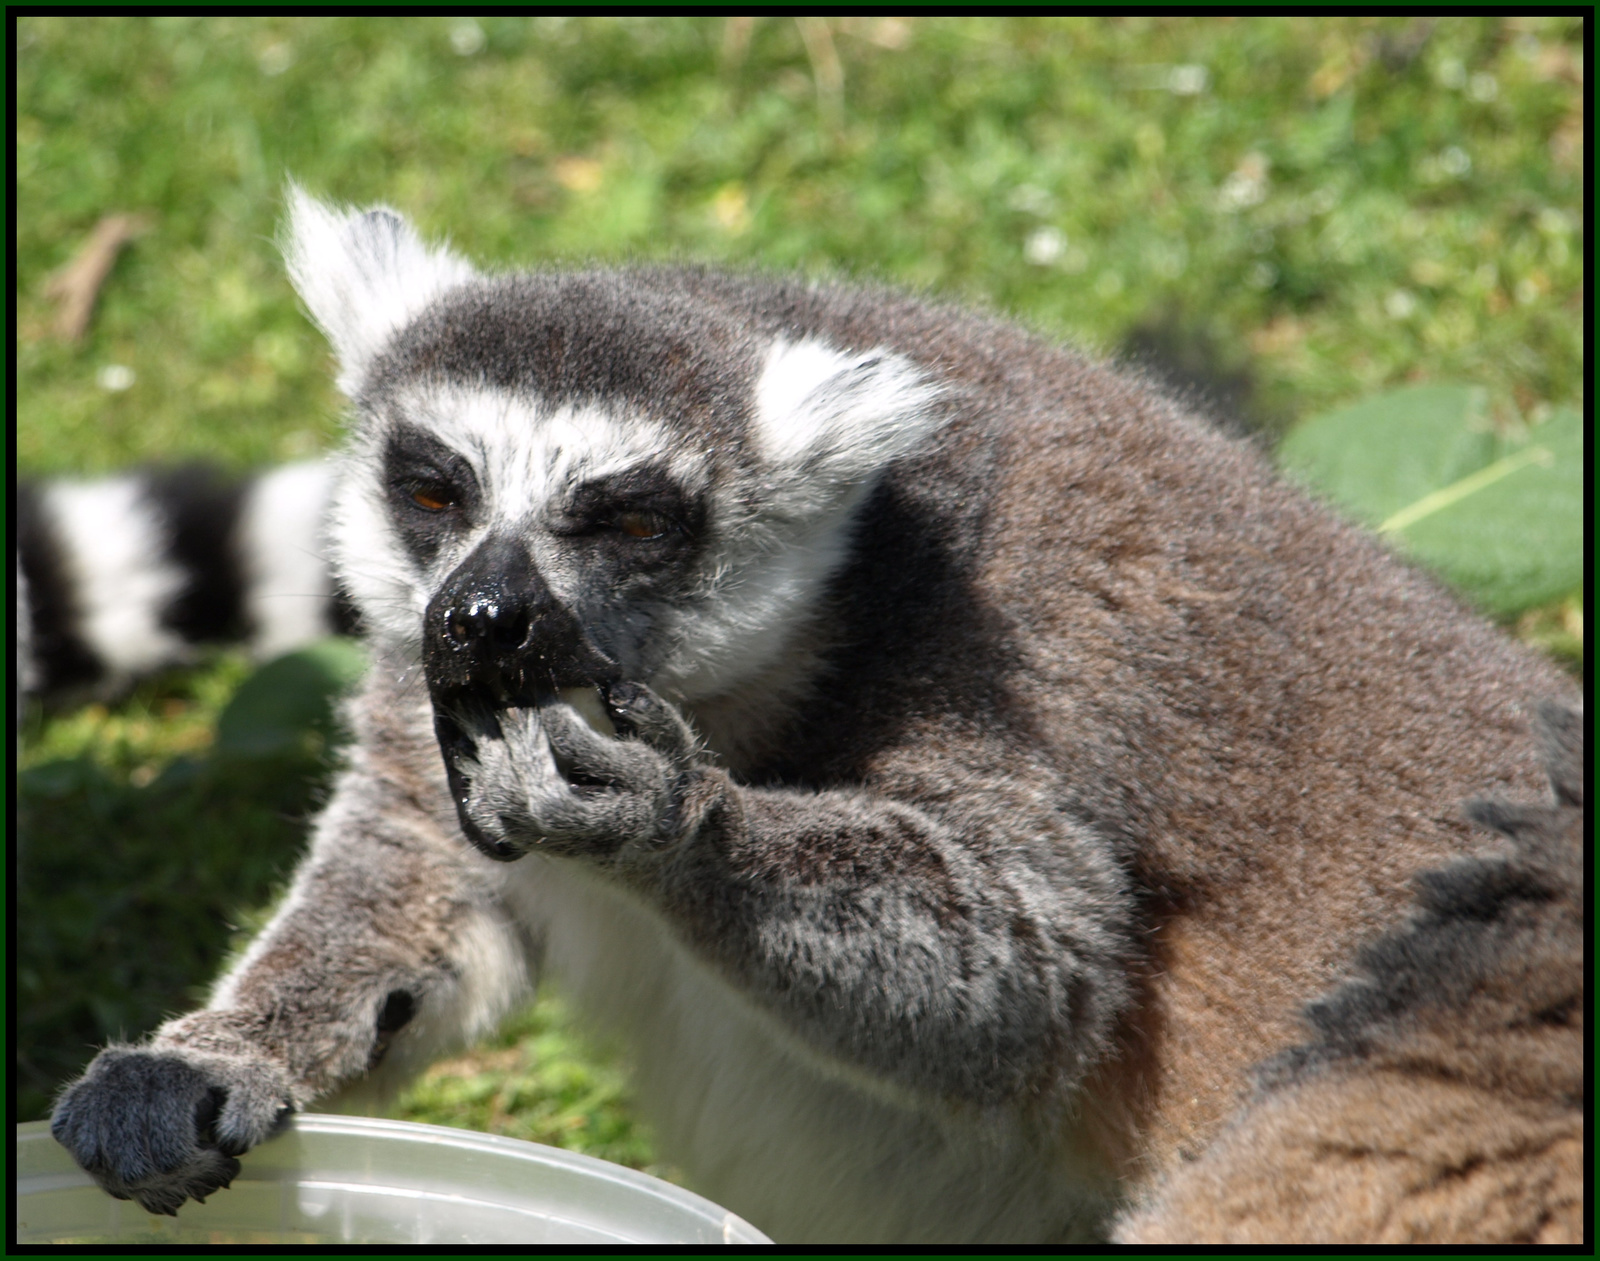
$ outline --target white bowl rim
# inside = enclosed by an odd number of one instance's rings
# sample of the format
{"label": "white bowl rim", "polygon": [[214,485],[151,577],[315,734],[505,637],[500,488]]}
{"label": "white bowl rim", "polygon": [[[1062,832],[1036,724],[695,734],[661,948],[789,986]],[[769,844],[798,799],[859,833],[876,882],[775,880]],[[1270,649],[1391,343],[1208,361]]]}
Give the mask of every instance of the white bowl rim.
{"label": "white bowl rim", "polygon": [[[771,1242],[762,1232],[734,1213],[693,1192],[653,1176],[600,1158],[526,1140],[457,1128],[394,1119],[312,1112],[292,1114],[283,1130],[260,1146],[268,1146],[277,1138],[287,1134],[365,1138],[390,1143],[424,1143],[431,1149],[447,1148],[479,1152],[524,1163],[579,1173],[626,1188],[631,1193],[664,1202],[679,1212],[688,1212],[720,1228],[726,1241],[744,1244]],[[22,1123],[14,1127],[17,1147],[44,1139],[55,1145],[48,1120]],[[83,1186],[94,1186],[92,1178],[81,1169],[72,1171]],[[21,1175],[21,1159],[13,1165],[16,1175]],[[61,1186],[60,1175],[51,1178],[54,1186]]]}

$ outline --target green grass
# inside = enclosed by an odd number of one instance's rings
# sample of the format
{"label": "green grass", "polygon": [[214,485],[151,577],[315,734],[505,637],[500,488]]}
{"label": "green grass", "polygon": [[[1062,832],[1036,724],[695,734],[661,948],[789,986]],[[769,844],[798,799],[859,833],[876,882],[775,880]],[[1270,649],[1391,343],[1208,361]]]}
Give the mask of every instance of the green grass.
{"label": "green grass", "polygon": [[[27,470],[75,471],[191,451],[261,462],[325,445],[338,416],[323,349],[298,312],[272,248],[288,173],[327,196],[394,203],[472,255],[512,264],[564,258],[682,256],[826,272],[869,273],[1005,309],[1039,326],[1111,348],[1137,323],[1165,313],[1206,326],[1231,354],[1251,353],[1270,412],[1293,419],[1412,378],[1458,377],[1486,385],[1501,416],[1576,399],[1582,389],[1582,43],[1577,19],[832,19],[825,27],[843,76],[837,97],[820,91],[799,23],[762,17],[746,30],[729,19],[208,18],[25,18],[19,23],[17,281],[21,306],[19,459]],[[104,213],[146,210],[153,225],[117,265],[88,344],[74,351],[39,335],[49,315],[40,290]],[[94,382],[108,362],[133,368],[133,388],[110,395]]]}
{"label": "green grass", "polygon": [[617,1061],[573,1034],[569,1015],[558,997],[545,994],[537,1004],[509,1022],[492,1041],[470,1053],[435,1065],[401,1099],[400,1116],[420,1122],[461,1126],[578,1151],[679,1180],[676,1169],[656,1164],[648,1132],[632,1117],[626,1075]]}
{"label": "green grass", "polygon": [[151,680],[114,708],[95,705],[46,723],[35,710],[25,727],[19,760],[14,981],[19,1024],[13,1076],[21,1120],[43,1115],[52,1093],[107,1039],[140,1036],[165,1017],[199,1003],[237,926],[287,878],[325,773],[326,751],[309,739],[271,757],[211,757],[216,716],[249,668],[243,658],[228,655],[208,669]]}
{"label": "green grass", "polygon": [[[992,307],[1108,352],[1142,329],[1172,329],[1254,380],[1249,417],[1269,430],[1408,381],[1482,385],[1501,426],[1583,401],[1583,36],[1577,18],[638,18],[23,17],[17,43],[17,450],[26,473],[80,473],[193,454],[244,467],[324,449],[340,418],[326,350],[297,307],[273,248],[286,176],[339,200],[391,202],[471,256],[505,265],[594,258],[683,258],[879,278]],[[108,1037],[139,1034],[190,1003],[290,870],[330,765],[324,736],[251,757],[212,747],[216,719],[248,668],[226,655],[207,668],[147,683],[123,704],[28,721],[21,754],[17,1069],[22,1117],[42,1115],[51,1091]],[[648,1166],[649,1138],[629,1121],[618,1071],[546,1004],[489,1049],[429,1076],[405,1101],[406,1115],[532,1136]],[[54,341],[45,284],[106,213],[143,211],[151,226],[116,262],[83,345]],[[1577,593],[1518,622],[1528,639],[1582,662],[1582,603]],[[101,388],[108,365],[132,369],[129,389]]]}

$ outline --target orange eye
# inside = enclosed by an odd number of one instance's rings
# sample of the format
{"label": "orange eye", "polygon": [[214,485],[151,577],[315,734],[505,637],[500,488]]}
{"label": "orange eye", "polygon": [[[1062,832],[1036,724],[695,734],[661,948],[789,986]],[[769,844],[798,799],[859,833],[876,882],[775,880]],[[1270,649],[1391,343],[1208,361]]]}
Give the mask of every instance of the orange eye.
{"label": "orange eye", "polygon": [[410,497],[413,503],[426,511],[435,512],[441,511],[452,506],[451,501],[433,488],[418,488],[411,492]]}
{"label": "orange eye", "polygon": [[642,511],[621,513],[616,520],[617,528],[630,537],[637,539],[658,539],[667,533],[668,523],[660,514]]}

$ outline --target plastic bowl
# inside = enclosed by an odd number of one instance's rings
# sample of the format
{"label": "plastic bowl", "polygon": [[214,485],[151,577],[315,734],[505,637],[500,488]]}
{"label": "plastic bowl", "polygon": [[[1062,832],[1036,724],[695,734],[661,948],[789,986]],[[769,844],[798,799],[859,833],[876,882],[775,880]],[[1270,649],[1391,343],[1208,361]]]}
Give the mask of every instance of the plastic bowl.
{"label": "plastic bowl", "polygon": [[47,1122],[27,1123],[16,1128],[17,1243],[179,1245],[282,1244],[762,1244],[772,1242],[742,1219],[699,1196],[650,1176],[598,1159],[518,1140],[432,1125],[336,1115],[305,1114],[294,1117],[285,1132],[246,1155],[231,1188],[181,1208],[177,1217],[150,1215],[131,1202],[114,1200],[92,1182],[50,1134]]}

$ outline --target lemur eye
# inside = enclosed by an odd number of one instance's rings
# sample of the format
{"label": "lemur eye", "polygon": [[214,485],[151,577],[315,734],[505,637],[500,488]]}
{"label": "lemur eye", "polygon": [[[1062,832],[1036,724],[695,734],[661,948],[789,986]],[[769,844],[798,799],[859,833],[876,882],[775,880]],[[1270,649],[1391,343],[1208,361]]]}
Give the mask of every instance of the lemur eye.
{"label": "lemur eye", "polygon": [[455,505],[455,500],[447,489],[437,485],[430,484],[411,487],[408,493],[411,503],[428,512],[440,512]]}
{"label": "lemur eye", "polygon": [[615,521],[616,528],[630,537],[643,540],[662,538],[670,530],[670,523],[664,515],[647,511],[629,511],[619,514]]}

